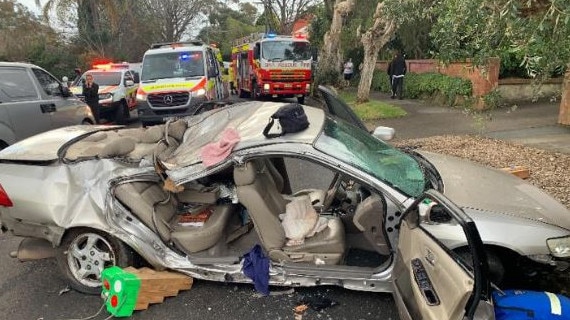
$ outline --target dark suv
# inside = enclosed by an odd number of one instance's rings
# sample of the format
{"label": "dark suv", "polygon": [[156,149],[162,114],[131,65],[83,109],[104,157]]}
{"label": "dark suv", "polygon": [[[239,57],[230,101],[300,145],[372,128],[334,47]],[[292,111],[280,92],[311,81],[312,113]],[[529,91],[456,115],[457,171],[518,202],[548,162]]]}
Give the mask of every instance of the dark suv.
{"label": "dark suv", "polygon": [[0,150],[18,141],[33,135],[56,128],[78,124],[94,124],[94,119],[89,107],[70,92],[68,88],[48,72],[37,66],[25,63],[0,62]]}

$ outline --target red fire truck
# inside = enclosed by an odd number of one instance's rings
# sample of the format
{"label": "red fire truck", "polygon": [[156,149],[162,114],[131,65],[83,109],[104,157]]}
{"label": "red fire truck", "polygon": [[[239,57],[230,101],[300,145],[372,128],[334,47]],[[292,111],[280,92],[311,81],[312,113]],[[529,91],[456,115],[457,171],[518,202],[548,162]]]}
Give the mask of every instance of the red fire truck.
{"label": "red fire truck", "polygon": [[257,33],[246,37],[235,40],[232,47],[232,66],[235,77],[235,85],[241,98],[250,97],[254,99],[259,99],[263,97],[297,97],[299,103],[304,103],[305,97],[310,92],[312,76],[312,53],[309,41],[304,37]]}

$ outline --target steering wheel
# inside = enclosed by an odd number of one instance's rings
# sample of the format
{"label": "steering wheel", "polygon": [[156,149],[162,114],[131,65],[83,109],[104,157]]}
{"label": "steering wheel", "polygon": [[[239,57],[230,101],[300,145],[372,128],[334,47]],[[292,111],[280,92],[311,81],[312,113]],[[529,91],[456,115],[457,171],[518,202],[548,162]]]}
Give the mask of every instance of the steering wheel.
{"label": "steering wheel", "polygon": [[341,186],[343,181],[341,173],[337,173],[334,178],[329,187],[327,190],[323,203],[322,211],[324,212],[328,210],[335,198]]}

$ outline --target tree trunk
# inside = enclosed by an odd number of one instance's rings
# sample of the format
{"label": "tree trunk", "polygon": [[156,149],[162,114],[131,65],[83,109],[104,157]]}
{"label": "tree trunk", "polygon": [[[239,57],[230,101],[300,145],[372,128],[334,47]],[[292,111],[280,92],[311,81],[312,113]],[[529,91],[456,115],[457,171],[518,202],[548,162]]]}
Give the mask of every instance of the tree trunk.
{"label": "tree trunk", "polygon": [[364,58],[362,66],[360,82],[358,86],[357,103],[365,102],[369,100],[370,89],[376,64],[378,54],[380,49],[384,47],[396,30],[396,25],[395,21],[386,17],[383,12],[384,2],[379,2],[374,15],[374,24],[362,35],[361,39],[364,49]]}
{"label": "tree trunk", "polygon": [[329,31],[324,36],[324,40],[320,55],[319,56],[319,61],[318,72],[321,74],[332,74],[335,70],[340,76],[343,72],[339,72],[343,62],[343,57],[341,47],[340,38],[345,17],[353,10],[355,4],[355,0],[336,0],[334,10],[332,22]]}
{"label": "tree trunk", "polygon": [[563,80],[562,96],[560,106],[560,111],[558,121],[559,124],[570,125],[570,64],[569,64]]}

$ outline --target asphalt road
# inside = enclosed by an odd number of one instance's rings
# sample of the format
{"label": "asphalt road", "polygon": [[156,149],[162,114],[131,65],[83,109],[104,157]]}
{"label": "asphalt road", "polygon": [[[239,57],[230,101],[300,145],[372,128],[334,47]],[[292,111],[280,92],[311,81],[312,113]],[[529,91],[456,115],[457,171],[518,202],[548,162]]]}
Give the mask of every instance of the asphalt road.
{"label": "asphalt road", "polygon": [[[190,290],[181,292],[178,296],[167,298],[164,303],[152,305],[148,310],[135,312],[131,319],[214,319],[218,320],[245,319],[295,319],[293,309],[304,300],[321,302],[329,299],[336,304],[318,311],[309,309],[304,313],[302,319],[345,319],[349,320],[370,319],[399,319],[391,294],[386,294],[352,291],[337,287],[292,288],[272,287],[272,292],[282,294],[260,297],[251,285],[228,284],[196,280]],[[104,302],[100,297],[82,294],[68,289],[54,259],[48,259],[22,263],[9,257],[10,252],[17,249],[20,239],[7,234],[0,234],[0,319],[60,320],[85,318],[96,314]],[[104,310],[94,319],[105,319],[110,315]],[[129,127],[138,125],[132,122]]]}
{"label": "asphalt road", "polygon": [[[351,291],[336,287],[302,288],[294,288],[292,293],[263,297],[257,295],[252,285],[240,285],[201,281],[196,280],[190,290],[181,292],[178,296],[165,299],[164,303],[151,305],[148,310],[135,312],[131,319],[225,319],[294,319],[294,309],[302,299],[312,299],[327,298],[338,304],[319,311],[309,309],[304,314],[302,319],[398,319],[391,295],[385,294]],[[100,297],[87,295],[72,291],[67,291],[67,286],[59,272],[55,259],[48,259],[22,263],[8,256],[9,252],[17,248],[20,239],[2,233],[0,240],[0,319],[60,320],[84,318],[95,314],[104,302]],[[280,287],[271,287],[272,292],[277,293],[291,289]],[[96,319],[105,319],[109,314],[104,310]]]}

